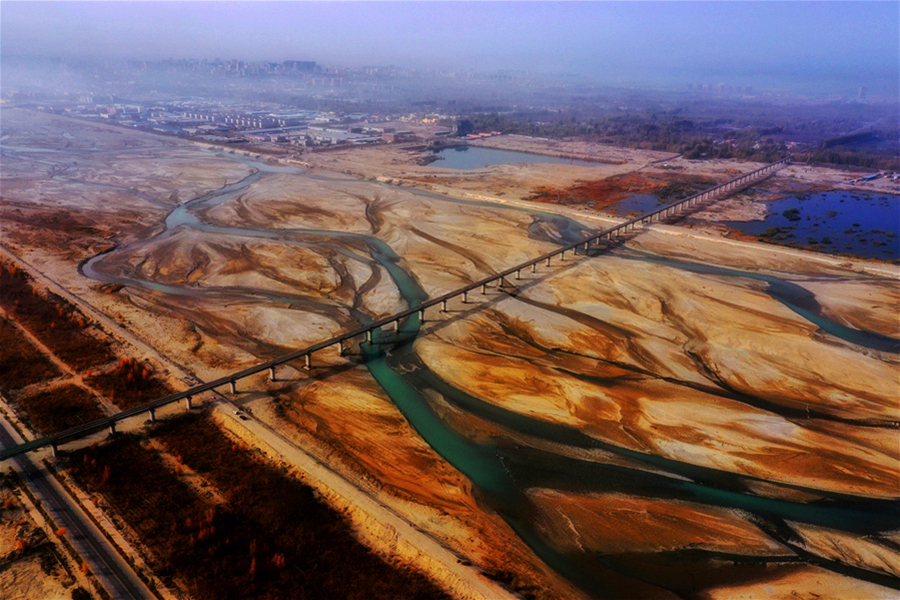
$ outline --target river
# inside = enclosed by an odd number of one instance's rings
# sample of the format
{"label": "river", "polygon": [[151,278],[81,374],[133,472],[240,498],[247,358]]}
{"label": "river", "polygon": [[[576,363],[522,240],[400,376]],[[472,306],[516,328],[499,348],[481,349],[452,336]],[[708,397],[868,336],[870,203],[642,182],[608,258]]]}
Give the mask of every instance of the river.
{"label": "river", "polygon": [[[619,597],[630,591],[650,594],[654,588],[681,592],[668,584],[651,563],[633,563],[587,553],[575,557],[554,547],[535,525],[536,508],[525,492],[531,488],[545,488],[589,492],[608,489],[609,481],[621,482],[620,491],[744,511],[774,539],[790,547],[792,540],[784,521],[814,524],[865,536],[892,530],[900,521],[897,503],[809,490],[822,499],[812,502],[795,502],[758,496],[745,485],[746,477],[623,448],[598,440],[572,428],[524,416],[499,407],[491,398],[475,398],[435,375],[416,352],[414,343],[422,325],[414,315],[401,324],[398,332],[378,332],[379,345],[363,345],[362,362],[414,429],[439,454],[474,483],[481,496],[546,564],[596,597]],[[166,218],[166,227],[155,239],[171,236],[178,228],[188,227],[216,234],[273,239],[292,244],[326,244],[343,238],[362,242],[370,255],[355,259],[375,261],[387,271],[408,306],[416,307],[429,297],[413,275],[400,266],[402,262],[391,246],[376,236],[335,231],[219,227],[202,221],[196,213],[234,197],[273,172],[291,172],[301,176],[311,176],[302,170],[268,165],[249,158],[221,155],[253,166],[257,171],[242,180],[178,206]],[[646,253],[618,250],[619,255],[630,260],[664,264],[673,268],[766,282],[765,293],[836,337],[868,348],[898,353],[898,340],[875,333],[850,328],[822,316],[813,293],[792,282],[772,276],[674,260]],[[289,303],[311,310],[324,310],[324,301],[307,298],[276,297],[259,291],[182,288],[138,279],[103,268],[110,254],[101,254],[82,265],[83,274],[98,280],[148,288],[166,293],[202,296],[220,293],[244,293],[258,299]],[[458,409],[490,422],[548,443],[531,446],[518,443],[476,442],[441,418],[429,399],[437,395]],[[586,229],[581,223],[556,215],[531,211],[535,224],[529,234],[554,243],[569,243],[581,238]],[[565,447],[599,449],[650,467],[652,471],[581,460],[546,450],[554,444]],[[816,559],[815,563],[864,580],[900,588],[900,582],[885,575],[850,566]],[[343,306],[359,324],[371,322],[370,316],[350,306]],[[113,253],[131,253],[153,239],[114,249]],[[765,558],[739,557],[743,563],[765,565]],[[441,201],[458,202],[439,195]]]}

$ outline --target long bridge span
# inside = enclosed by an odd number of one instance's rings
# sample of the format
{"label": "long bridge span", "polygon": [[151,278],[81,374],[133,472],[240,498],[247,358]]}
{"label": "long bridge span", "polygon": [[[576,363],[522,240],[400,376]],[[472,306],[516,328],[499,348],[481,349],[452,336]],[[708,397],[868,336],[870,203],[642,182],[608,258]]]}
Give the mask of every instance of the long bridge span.
{"label": "long bridge span", "polygon": [[463,303],[468,303],[471,293],[486,294],[489,287],[496,284],[499,289],[505,287],[507,278],[520,279],[522,271],[528,269],[535,274],[538,265],[544,263],[549,267],[553,259],[564,260],[567,252],[587,251],[605,240],[609,242],[638,227],[679,214],[701,203],[723,198],[768,178],[789,163],[792,155],[783,159],[737,177],[687,198],[641,215],[590,235],[584,238],[445,294],[331,338],[220,378],[130,409],[68,429],[50,436],[40,438],[0,451],[0,461],[25,453],[49,447],[55,452],[59,446],[108,428],[113,433],[118,422],[144,414],[155,420],[155,411],[164,406],[181,401],[190,409],[195,396],[227,386],[231,393],[236,393],[237,381],[268,371],[270,379],[275,380],[275,367],[302,359],[305,368],[310,369],[313,354],[337,345],[343,355],[346,345],[356,338],[364,338],[367,343],[372,344],[375,331],[388,325],[399,331],[400,321],[416,314],[424,324],[427,309],[438,306],[446,313],[448,301],[461,297]]}

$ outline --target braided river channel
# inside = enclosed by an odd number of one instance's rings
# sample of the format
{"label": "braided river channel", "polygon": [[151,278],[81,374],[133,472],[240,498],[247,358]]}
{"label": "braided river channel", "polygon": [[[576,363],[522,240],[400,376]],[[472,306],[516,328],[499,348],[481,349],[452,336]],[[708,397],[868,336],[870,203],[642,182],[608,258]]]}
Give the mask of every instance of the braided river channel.
{"label": "braided river channel", "polygon": [[[869,583],[900,590],[900,580],[895,575],[805,549],[789,523],[809,524],[864,538],[877,538],[882,545],[896,552],[900,546],[882,535],[900,526],[900,506],[893,500],[872,498],[770,481],[758,482],[751,477],[639,451],[600,440],[573,427],[525,415],[458,388],[431,369],[415,348],[423,326],[415,315],[402,322],[396,331],[377,332],[375,344],[363,344],[358,358],[420,436],[451,465],[470,479],[481,497],[547,565],[592,596],[613,598],[655,596],[692,597],[693,593],[684,576],[671,576],[672,568],[690,571],[690,565],[712,561],[731,562],[743,569],[764,569],[772,561],[810,564]],[[534,525],[538,509],[526,491],[535,488],[572,491],[582,494],[613,491],[666,501],[670,500],[733,510],[791,553],[779,556],[730,555],[704,550],[674,550],[646,559],[560,549]],[[244,157],[222,155],[249,165],[256,171],[244,179],[175,207],[166,218],[165,229],[151,240],[143,240],[94,257],[82,265],[83,274],[99,281],[140,287],[160,293],[201,298],[224,293],[291,305],[313,313],[334,307],[335,301],[324,298],[270,294],[257,289],[227,290],[163,284],[125,274],[107,264],[111,255],[128,255],[150,241],[159,242],[185,227],[216,235],[277,240],[283,244],[313,247],[323,244],[353,260],[375,261],[385,269],[408,307],[420,305],[429,296],[389,244],[374,235],[323,230],[226,227],[206,222],[199,213],[238,195],[273,172],[327,179],[293,167],[274,166]],[[615,247],[594,251],[597,256],[580,260],[604,260],[604,256],[616,256],[636,263],[664,265],[678,270],[762,283],[762,291],[831,336],[868,349],[893,354],[900,352],[900,340],[879,333],[854,328],[829,318],[817,303],[815,294],[796,283],[768,275],[671,258],[644,251]],[[554,214],[528,210],[535,224],[529,235],[554,243],[573,242],[589,230],[582,223]],[[432,403],[434,397],[502,431],[514,432],[513,437],[475,440],[446,421]],[[756,494],[755,482],[816,498],[808,502]],[[790,418],[800,417],[801,410],[757,402],[757,407]],[[374,319],[355,305],[342,305],[360,325]],[[584,449],[617,457],[607,463],[578,458]],[[480,204],[403,188],[405,192],[427,195],[445,202]],[[333,241],[354,240],[353,248],[366,248],[368,257]],[[866,422],[864,426],[897,429],[897,422]],[[824,413],[813,415],[824,420],[842,420]]]}

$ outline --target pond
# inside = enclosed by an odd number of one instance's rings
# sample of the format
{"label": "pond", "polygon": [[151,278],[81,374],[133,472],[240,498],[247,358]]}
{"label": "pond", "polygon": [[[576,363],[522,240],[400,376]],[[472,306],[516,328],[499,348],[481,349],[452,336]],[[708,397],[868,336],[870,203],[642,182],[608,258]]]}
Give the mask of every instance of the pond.
{"label": "pond", "polygon": [[728,221],[724,224],[745,234],[759,237],[764,240],[787,245],[803,246],[835,254],[846,254],[890,261],[900,258],[900,196],[887,194],[865,193],[850,191],[830,191],[820,193],[798,194],[768,202],[770,214],[764,221],[742,222]]}
{"label": "pond", "polygon": [[563,158],[552,156],[505,150],[468,146],[446,148],[432,153],[442,159],[431,164],[437,167],[464,170],[478,169],[490,166],[510,164],[533,164],[544,163],[589,166],[596,166],[600,163]]}
{"label": "pond", "polygon": [[608,211],[618,215],[630,217],[650,212],[666,204],[656,196],[650,195],[637,195],[622,199],[609,207]]}

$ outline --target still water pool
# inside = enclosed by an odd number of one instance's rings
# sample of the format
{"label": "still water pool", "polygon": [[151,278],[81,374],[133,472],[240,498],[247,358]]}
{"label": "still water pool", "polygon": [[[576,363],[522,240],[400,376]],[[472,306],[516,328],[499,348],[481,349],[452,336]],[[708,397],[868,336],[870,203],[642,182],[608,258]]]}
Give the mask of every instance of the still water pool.
{"label": "still water pool", "polygon": [[620,200],[607,209],[614,214],[631,217],[649,212],[661,207],[665,203],[656,196],[648,195],[637,195]]}
{"label": "still water pool", "polygon": [[900,258],[900,195],[862,193],[850,191],[831,191],[821,193],[799,194],[768,202],[770,215],[764,221],[742,222],[723,222],[728,226],[747,234],[778,243],[810,247],[831,253],[856,255],[883,260],[894,260]]}
{"label": "still water pool", "polygon": [[597,166],[599,163],[568,159],[558,157],[497,149],[467,146],[446,148],[432,153],[442,159],[433,163],[433,166],[438,167],[462,170],[475,169],[498,165],[513,164],[535,164],[542,163],[590,166]]}

